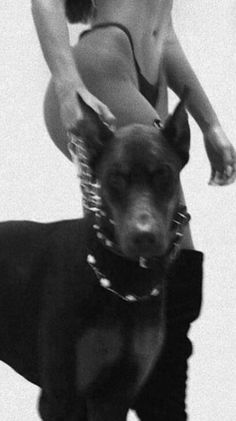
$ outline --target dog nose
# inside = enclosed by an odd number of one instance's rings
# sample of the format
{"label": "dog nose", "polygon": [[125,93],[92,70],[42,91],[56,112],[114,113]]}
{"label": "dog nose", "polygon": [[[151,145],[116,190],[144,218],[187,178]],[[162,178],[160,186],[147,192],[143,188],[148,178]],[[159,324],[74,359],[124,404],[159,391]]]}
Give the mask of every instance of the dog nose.
{"label": "dog nose", "polygon": [[156,240],[154,235],[152,232],[148,231],[137,232],[133,237],[133,243],[136,248],[141,251],[148,251],[153,248],[156,244]]}

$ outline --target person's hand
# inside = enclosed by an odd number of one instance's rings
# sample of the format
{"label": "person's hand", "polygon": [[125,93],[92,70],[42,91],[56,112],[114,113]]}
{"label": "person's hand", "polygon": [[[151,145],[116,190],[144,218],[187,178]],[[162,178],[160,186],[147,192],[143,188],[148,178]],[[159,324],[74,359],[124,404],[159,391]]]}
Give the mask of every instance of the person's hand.
{"label": "person's hand", "polygon": [[94,110],[99,116],[102,122],[108,125],[114,132],[116,119],[107,106],[99,100],[88,91],[85,86],[78,85],[77,87],[75,83],[66,83],[63,85],[56,85],[56,91],[58,96],[60,109],[60,114],[62,122],[66,132],[70,132],[76,136],[82,135],[84,124],[85,117],[82,109],[79,102],[78,95],[82,98],[84,102]]}
{"label": "person's hand", "polygon": [[209,185],[221,185],[228,185],[234,182],[236,178],[236,153],[234,147],[228,139],[225,133],[220,125],[209,128],[204,134],[204,139],[206,151],[211,165],[211,177],[210,175]]}

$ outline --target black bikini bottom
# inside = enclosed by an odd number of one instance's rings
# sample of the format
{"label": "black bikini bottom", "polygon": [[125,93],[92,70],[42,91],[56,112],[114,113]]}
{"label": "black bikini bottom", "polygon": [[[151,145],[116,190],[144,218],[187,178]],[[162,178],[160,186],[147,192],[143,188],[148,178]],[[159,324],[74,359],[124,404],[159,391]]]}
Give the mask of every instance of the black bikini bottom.
{"label": "black bikini bottom", "polygon": [[131,48],[133,54],[134,62],[137,74],[139,86],[139,90],[142,94],[153,107],[155,107],[158,98],[159,84],[158,82],[154,85],[149,82],[143,75],[135,55],[134,46],[133,40],[129,30],[124,25],[117,22],[104,22],[106,23],[95,24],[89,29],[81,33],[81,37],[91,32],[100,28],[117,27],[124,32],[127,36],[129,40]]}

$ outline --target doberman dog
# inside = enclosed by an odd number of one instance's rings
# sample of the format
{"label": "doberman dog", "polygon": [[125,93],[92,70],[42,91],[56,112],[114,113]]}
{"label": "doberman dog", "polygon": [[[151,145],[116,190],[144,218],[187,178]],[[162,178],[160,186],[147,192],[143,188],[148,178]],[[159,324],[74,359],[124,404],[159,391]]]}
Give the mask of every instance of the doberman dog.
{"label": "doberman dog", "polygon": [[112,133],[88,106],[85,113],[88,119],[85,136],[88,147],[89,166],[99,188],[99,194],[95,211],[91,210],[83,219],[44,223],[24,221],[9,221],[0,224],[0,358],[27,379],[42,388],[39,406],[40,417],[46,421],[72,420],[124,421],[128,411],[139,390],[147,379],[160,355],[165,335],[165,301],[166,279],[174,257],[176,243],[181,236],[181,225],[188,217],[179,206],[180,172],[189,159],[190,132],[183,98],[163,127],[152,127],[137,124],[121,128]]}

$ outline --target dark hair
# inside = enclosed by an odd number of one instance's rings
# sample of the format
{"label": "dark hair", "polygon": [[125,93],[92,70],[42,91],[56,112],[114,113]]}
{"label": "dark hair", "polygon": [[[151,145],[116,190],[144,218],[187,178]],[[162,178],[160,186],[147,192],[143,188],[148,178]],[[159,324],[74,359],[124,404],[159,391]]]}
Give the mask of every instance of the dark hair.
{"label": "dark hair", "polygon": [[92,15],[93,13],[93,8],[94,10],[93,4],[91,0],[66,0],[65,3],[65,10],[67,18],[70,23],[76,23],[80,22],[82,23],[86,23]]}

